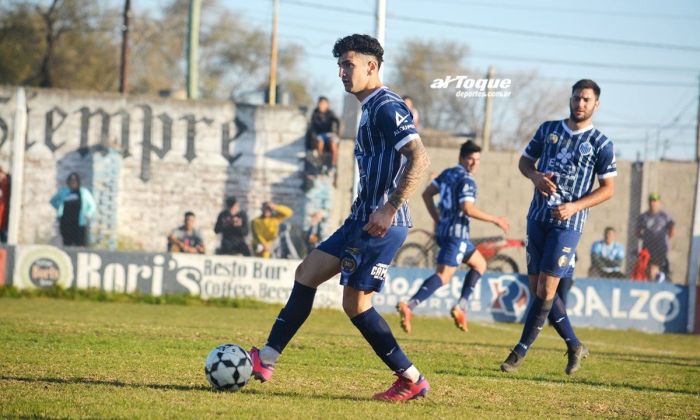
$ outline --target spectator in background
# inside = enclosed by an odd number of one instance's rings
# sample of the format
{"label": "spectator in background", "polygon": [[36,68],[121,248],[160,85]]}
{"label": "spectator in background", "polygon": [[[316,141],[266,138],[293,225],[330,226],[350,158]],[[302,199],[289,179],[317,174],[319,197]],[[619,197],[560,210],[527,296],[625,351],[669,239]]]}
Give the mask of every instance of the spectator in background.
{"label": "spectator in background", "polygon": [[222,235],[220,247],[217,254],[226,255],[237,255],[252,256],[246,240],[249,230],[248,218],[245,212],[240,210],[240,206],[235,197],[227,197],[226,204],[227,209],[222,211],[218,216],[214,230],[218,234]]}
{"label": "spectator in background", "polygon": [[293,215],[292,209],[286,206],[269,202],[265,202],[262,206],[262,214],[251,222],[253,238],[253,249],[255,256],[266,258],[270,258],[275,243],[279,235],[279,228],[281,223]]}
{"label": "spectator in background", "polygon": [[602,240],[598,240],[593,243],[591,249],[591,266],[589,270],[589,277],[620,278],[624,277],[622,266],[624,259],[624,246],[620,243],[615,241],[616,232],[613,227],[607,226],[604,231],[604,236]]}
{"label": "spectator in background", "polygon": [[51,205],[56,209],[59,222],[60,230],[64,246],[87,246],[87,240],[89,220],[95,212],[96,206],[93,196],[88,189],[81,187],[79,175],[74,172],[69,174],[66,181],[67,185],[60,187],[58,191],[50,200]]}
{"label": "spectator in background", "polygon": [[168,252],[178,252],[198,254],[204,254],[205,248],[201,235],[198,230],[195,229],[196,218],[194,213],[190,211],[187,211],[184,216],[184,224],[181,226],[173,230],[168,237]]}
{"label": "spectator in background", "polygon": [[413,102],[412,97],[411,97],[407,95],[402,97],[406,105],[409,109],[412,115],[413,122],[415,126],[416,130],[420,129],[420,118],[418,110],[414,107],[414,103]]}
{"label": "spectator in background", "polygon": [[[335,170],[337,165],[338,153],[338,146],[340,125],[340,121],[333,111],[329,107],[329,102],[326,97],[322,96],[318,99],[317,107],[313,111],[307,134],[307,149],[316,150],[319,156],[330,169]],[[330,154],[330,163],[324,158],[324,154]]]}
{"label": "spectator in background", "polygon": [[11,191],[11,178],[9,174],[3,170],[5,169],[0,166],[0,242],[5,243],[7,242],[7,233],[9,217],[9,203]]}
{"label": "spectator in background", "polygon": [[637,228],[637,236],[642,239],[642,248],[647,250],[649,254],[648,278],[660,282],[667,281],[670,273],[669,261],[667,257],[669,245],[669,239],[673,237],[675,233],[675,223],[669,214],[663,210],[660,195],[655,192],[650,194],[648,198],[649,206],[649,210],[641,214],[638,219]]}

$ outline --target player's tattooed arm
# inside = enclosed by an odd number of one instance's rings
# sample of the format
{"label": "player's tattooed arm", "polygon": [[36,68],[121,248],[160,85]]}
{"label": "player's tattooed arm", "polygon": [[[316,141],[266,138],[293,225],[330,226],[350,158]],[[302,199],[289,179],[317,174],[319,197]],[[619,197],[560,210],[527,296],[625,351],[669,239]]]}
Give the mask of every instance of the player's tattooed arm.
{"label": "player's tattooed arm", "polygon": [[400,149],[400,153],[407,158],[407,162],[402,176],[399,181],[397,189],[391,194],[386,204],[371,214],[367,224],[362,228],[368,233],[373,236],[383,237],[387,232],[398,210],[401,206],[415,190],[421,182],[424,173],[430,162],[426,151],[419,137],[411,141],[405,145]]}
{"label": "player's tattooed arm", "polygon": [[407,163],[403,174],[397,187],[388,199],[389,204],[398,210],[400,207],[417,188],[421,184],[423,176],[430,163],[429,158],[420,138],[409,142],[400,149],[400,153],[407,158]]}

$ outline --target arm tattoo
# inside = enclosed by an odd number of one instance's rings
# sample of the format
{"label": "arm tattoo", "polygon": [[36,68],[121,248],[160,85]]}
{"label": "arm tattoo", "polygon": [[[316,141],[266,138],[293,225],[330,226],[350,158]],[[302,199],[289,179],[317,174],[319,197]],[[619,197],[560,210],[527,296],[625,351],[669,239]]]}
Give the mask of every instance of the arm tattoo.
{"label": "arm tattoo", "polygon": [[406,157],[408,161],[405,169],[399,181],[398,186],[388,199],[388,203],[398,210],[401,206],[416,189],[420,183],[426,168],[430,165],[430,161],[426,151],[420,139],[416,139],[406,144],[400,149],[400,153]]}

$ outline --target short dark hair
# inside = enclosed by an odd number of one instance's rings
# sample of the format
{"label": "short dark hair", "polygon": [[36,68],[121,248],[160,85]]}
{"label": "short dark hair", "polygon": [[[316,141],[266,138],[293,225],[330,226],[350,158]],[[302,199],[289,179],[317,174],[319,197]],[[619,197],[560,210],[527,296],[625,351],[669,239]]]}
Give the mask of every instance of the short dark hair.
{"label": "short dark hair", "polygon": [[380,68],[383,61],[383,57],[384,51],[381,45],[377,39],[371,36],[362,34],[353,34],[337,40],[333,49],[333,56],[337,58],[350,51],[354,51],[363,54],[374,56],[377,60],[378,64],[378,68]]}
{"label": "short dark hair", "polygon": [[572,95],[576,90],[589,89],[593,90],[597,100],[600,96],[601,90],[597,83],[592,80],[588,79],[581,79],[575,83],[572,87]]}
{"label": "short dark hair", "polygon": [[611,226],[607,226],[604,230],[605,235],[606,234],[611,231],[613,232],[617,231]]}
{"label": "short dark hair", "polygon": [[461,145],[460,150],[460,158],[462,158],[466,157],[466,156],[474,153],[481,152],[481,147],[471,140],[467,141]]}
{"label": "short dark hair", "polygon": [[237,201],[236,197],[232,196],[228,196],[230,197],[227,197],[225,202],[228,209],[234,206],[237,202]]}
{"label": "short dark hair", "polygon": [[402,98],[402,100],[406,101],[407,100],[411,100],[412,102],[413,98],[412,97],[408,95],[404,95]]}
{"label": "short dark hair", "polygon": [[319,102],[323,101],[327,101],[328,103],[328,98],[324,96],[319,96],[318,101]]}
{"label": "short dark hair", "polygon": [[186,219],[191,216],[194,217],[195,217],[195,214],[191,211],[187,211],[186,213],[185,211],[184,218]]}

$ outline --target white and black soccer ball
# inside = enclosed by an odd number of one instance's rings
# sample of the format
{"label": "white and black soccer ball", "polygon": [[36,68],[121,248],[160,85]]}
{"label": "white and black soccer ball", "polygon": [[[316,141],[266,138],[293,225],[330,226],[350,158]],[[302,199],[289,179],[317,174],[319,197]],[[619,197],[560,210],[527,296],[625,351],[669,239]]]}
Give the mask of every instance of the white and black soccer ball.
{"label": "white and black soccer ball", "polygon": [[252,374],[252,361],[248,352],[241,347],[235,344],[222,344],[213,349],[207,357],[205,364],[205,374],[209,382],[215,390],[222,391],[229,391],[234,392],[245,386]]}

